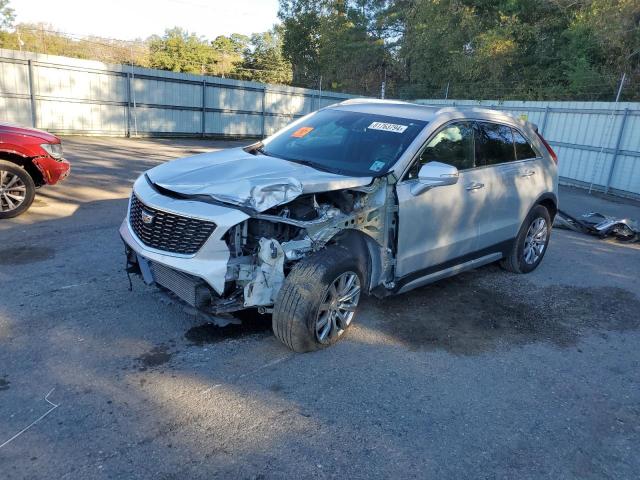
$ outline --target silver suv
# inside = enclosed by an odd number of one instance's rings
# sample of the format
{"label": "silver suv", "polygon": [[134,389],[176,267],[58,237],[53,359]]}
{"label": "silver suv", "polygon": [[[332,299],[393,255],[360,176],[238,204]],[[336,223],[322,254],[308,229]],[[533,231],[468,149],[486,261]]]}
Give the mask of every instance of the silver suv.
{"label": "silver suv", "polygon": [[398,294],[460,272],[498,261],[508,271],[527,274],[540,264],[548,245],[553,217],[557,211],[557,157],[532,124],[500,112],[481,109],[438,108],[393,101],[349,100],[302,117],[271,137],[247,147],[197,155],[160,165],[144,173],[134,184],[128,215],[119,230],[127,250],[128,269],[188,304],[217,325],[238,322],[236,313],[250,308],[272,316],[273,333],[294,351],[311,351],[334,343],[353,321],[363,294],[383,296]]}

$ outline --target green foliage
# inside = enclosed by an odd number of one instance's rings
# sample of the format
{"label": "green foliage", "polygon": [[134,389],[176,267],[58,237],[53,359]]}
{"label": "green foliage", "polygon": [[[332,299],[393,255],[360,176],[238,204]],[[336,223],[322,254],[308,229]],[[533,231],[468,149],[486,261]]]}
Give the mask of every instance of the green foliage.
{"label": "green foliage", "polygon": [[15,19],[14,11],[9,6],[9,0],[0,0],[0,31],[7,29],[12,27]]}
{"label": "green foliage", "polygon": [[321,77],[325,87],[345,91],[355,91],[367,94],[378,94],[380,87],[380,83],[384,77],[386,65],[391,59],[382,36],[376,33],[379,12],[387,5],[387,1],[353,0],[281,0],[279,14],[284,26],[283,46],[284,55],[293,64],[293,77],[294,83],[305,86],[317,87]]}
{"label": "green foliage", "polygon": [[329,86],[358,93],[376,94],[385,71],[388,92],[393,95],[411,98],[422,97],[442,97],[448,85],[449,96],[460,98],[579,99],[612,100],[621,72],[626,71],[634,83],[626,90],[628,98],[639,98],[638,81],[640,77],[640,2],[636,0],[334,0],[281,0],[279,15],[286,30],[284,36],[284,54],[293,64],[294,82],[301,84],[314,83],[321,75]]}
{"label": "green foliage", "polygon": [[167,30],[162,37],[154,36],[149,39],[149,67],[178,72],[201,74],[206,73],[212,70],[214,65],[219,61],[220,56],[207,41],[178,27]]}
{"label": "green foliage", "polygon": [[55,32],[55,28],[44,24],[13,26],[14,16],[7,0],[0,0],[0,47],[150,67],[180,72],[200,73],[273,83],[283,83],[315,88],[319,87],[377,97],[384,80],[388,96],[407,98],[439,98],[447,92],[450,98],[550,99],[611,100],[614,96],[621,73],[626,72],[630,81],[625,87],[623,99],[640,99],[640,0],[280,0],[279,16],[282,23],[269,31],[246,36],[237,34],[217,37],[212,41],[177,27],[143,41],[129,42],[96,38],[74,38]]}
{"label": "green foliage", "polygon": [[243,52],[244,60],[239,68],[237,69],[242,78],[267,83],[291,83],[292,77],[291,64],[284,58],[282,48],[282,27],[275,27],[273,30],[262,33],[253,34],[250,39],[250,43]]}
{"label": "green foliage", "polygon": [[244,35],[236,34],[229,36],[219,36],[211,42],[211,46],[218,54],[218,59],[211,73],[215,75],[227,75],[235,71],[236,67],[242,63],[244,59],[244,53],[250,43],[250,38]]}
{"label": "green foliage", "polygon": [[0,32],[0,48],[19,50],[85,59],[99,60],[108,63],[134,63],[138,65],[147,65],[148,52],[146,46],[136,43],[103,39],[95,37],[76,39],[57,33],[51,25],[41,24],[20,24],[16,26],[14,32]]}

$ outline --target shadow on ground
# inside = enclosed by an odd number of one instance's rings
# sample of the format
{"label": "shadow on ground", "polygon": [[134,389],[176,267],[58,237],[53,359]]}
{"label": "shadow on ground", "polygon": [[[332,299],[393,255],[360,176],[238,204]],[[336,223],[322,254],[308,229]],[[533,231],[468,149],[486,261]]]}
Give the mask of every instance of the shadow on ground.
{"label": "shadow on ground", "polygon": [[560,286],[539,287],[528,282],[525,278],[504,272],[494,265],[457,276],[400,296],[369,302],[367,313],[374,319],[366,325],[396,338],[412,349],[441,349],[458,354],[477,354],[500,346],[521,345],[537,342],[549,342],[560,347],[575,346],[582,335],[592,330],[619,331],[638,329],[640,325],[640,300],[633,294],[621,288]]}

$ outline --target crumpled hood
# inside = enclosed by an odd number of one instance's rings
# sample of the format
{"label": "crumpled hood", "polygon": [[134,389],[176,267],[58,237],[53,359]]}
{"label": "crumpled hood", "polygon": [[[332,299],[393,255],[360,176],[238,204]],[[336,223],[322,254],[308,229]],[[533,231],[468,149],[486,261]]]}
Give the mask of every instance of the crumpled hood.
{"label": "crumpled hood", "polygon": [[157,186],[182,195],[191,196],[207,195],[218,201],[249,208],[258,212],[262,212],[274,206],[290,202],[302,194],[353,188],[368,185],[374,179],[370,177],[352,177],[323,172],[307,166],[272,157],[247,153],[241,147],[226,150],[201,154],[172,161],[153,168],[147,172],[147,177]]}

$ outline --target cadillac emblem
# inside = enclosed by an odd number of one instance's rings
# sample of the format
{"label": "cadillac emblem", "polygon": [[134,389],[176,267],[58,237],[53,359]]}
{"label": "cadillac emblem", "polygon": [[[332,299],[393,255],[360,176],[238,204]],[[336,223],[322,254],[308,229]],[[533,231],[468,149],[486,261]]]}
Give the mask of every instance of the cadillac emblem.
{"label": "cadillac emblem", "polygon": [[143,223],[147,225],[149,225],[154,222],[153,221],[155,217],[154,215],[146,211],[142,210],[141,213],[141,218]]}

